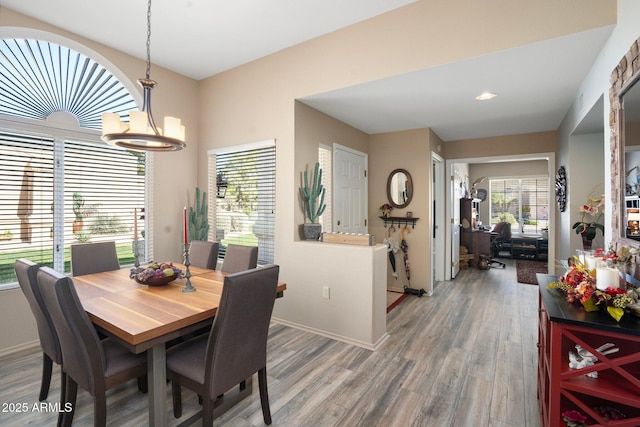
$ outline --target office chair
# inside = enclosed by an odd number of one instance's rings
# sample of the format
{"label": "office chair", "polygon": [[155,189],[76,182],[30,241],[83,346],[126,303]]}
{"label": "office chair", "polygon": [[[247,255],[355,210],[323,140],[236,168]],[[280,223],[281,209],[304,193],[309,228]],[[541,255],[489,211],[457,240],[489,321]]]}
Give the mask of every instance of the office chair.
{"label": "office chair", "polygon": [[506,264],[496,259],[499,255],[499,253],[504,247],[505,242],[509,241],[511,236],[511,224],[507,222],[501,222],[495,225],[492,231],[491,244],[491,257],[488,262],[489,266],[496,264],[502,268],[506,268]]}

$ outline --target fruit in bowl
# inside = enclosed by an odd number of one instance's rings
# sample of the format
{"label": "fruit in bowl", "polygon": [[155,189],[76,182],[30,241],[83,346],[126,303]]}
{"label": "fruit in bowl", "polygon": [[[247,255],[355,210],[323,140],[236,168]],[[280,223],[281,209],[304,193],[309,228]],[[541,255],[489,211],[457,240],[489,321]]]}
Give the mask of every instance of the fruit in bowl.
{"label": "fruit in bowl", "polygon": [[150,285],[163,285],[169,283],[174,280],[183,277],[182,270],[171,263],[164,262],[160,263],[152,262],[146,266],[135,267],[131,268],[130,277],[137,281],[138,283]]}

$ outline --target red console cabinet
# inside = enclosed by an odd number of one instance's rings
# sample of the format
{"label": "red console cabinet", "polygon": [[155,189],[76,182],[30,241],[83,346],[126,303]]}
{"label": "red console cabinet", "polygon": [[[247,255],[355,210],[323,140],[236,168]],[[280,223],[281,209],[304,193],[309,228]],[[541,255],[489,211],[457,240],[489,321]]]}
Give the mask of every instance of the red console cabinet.
{"label": "red console cabinet", "polygon": [[[576,410],[588,417],[587,426],[616,426],[635,427],[640,426],[640,319],[629,312],[618,323],[605,312],[586,313],[581,306],[567,303],[564,293],[558,290],[541,287],[539,301],[538,392],[542,425],[547,427],[566,426],[561,415],[565,411]],[[576,343],[599,358],[594,365],[580,369],[569,369],[569,351],[575,351]],[[596,349],[605,343],[613,343],[620,351],[607,355],[598,354]],[[605,411],[624,414],[625,418],[614,420],[605,418],[600,414],[603,407]],[[597,372],[597,379],[584,375],[592,372]]]}

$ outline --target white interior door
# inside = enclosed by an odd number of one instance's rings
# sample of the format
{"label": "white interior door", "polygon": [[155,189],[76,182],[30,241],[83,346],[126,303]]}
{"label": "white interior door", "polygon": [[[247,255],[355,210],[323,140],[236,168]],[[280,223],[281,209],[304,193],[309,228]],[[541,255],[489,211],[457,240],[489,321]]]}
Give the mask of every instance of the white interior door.
{"label": "white interior door", "polygon": [[432,153],[432,184],[431,193],[433,198],[432,203],[432,221],[431,225],[432,229],[432,267],[433,273],[432,282],[429,291],[433,291],[433,288],[436,282],[445,280],[445,269],[446,259],[445,252],[446,248],[445,235],[445,179],[444,159],[435,153]]}
{"label": "white interior door", "polygon": [[460,204],[458,192],[458,188],[460,187],[460,182],[452,173],[451,180],[451,204],[452,202],[451,210],[452,214],[451,231],[451,239],[452,237],[451,246],[452,251],[451,254],[451,277],[455,278],[459,271],[460,266],[459,261],[460,235]]}
{"label": "white interior door", "polygon": [[366,154],[334,143],[333,149],[334,157],[333,193],[334,197],[333,231],[348,233],[357,233],[366,234],[368,229],[367,218],[367,190],[367,166],[368,158]]}

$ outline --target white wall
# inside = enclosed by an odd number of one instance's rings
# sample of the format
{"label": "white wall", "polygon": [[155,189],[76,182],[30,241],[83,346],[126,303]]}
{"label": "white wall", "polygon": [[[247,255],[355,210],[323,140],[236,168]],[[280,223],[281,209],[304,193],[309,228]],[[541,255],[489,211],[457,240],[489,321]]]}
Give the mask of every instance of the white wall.
{"label": "white wall", "polygon": [[[567,179],[567,210],[569,214],[569,226],[562,229],[562,235],[559,240],[568,256],[575,255],[575,249],[582,249],[582,239],[571,227],[577,222],[582,220],[582,214],[577,210],[580,206],[586,203],[589,198],[596,198],[604,194],[605,187],[609,187],[609,180],[605,178],[604,169],[603,134],[588,134],[586,135],[577,135],[569,137],[569,157],[566,165]],[[598,230],[591,248],[606,248],[602,233]],[[604,223],[605,217],[600,221]],[[568,241],[569,247],[565,247]]]}

